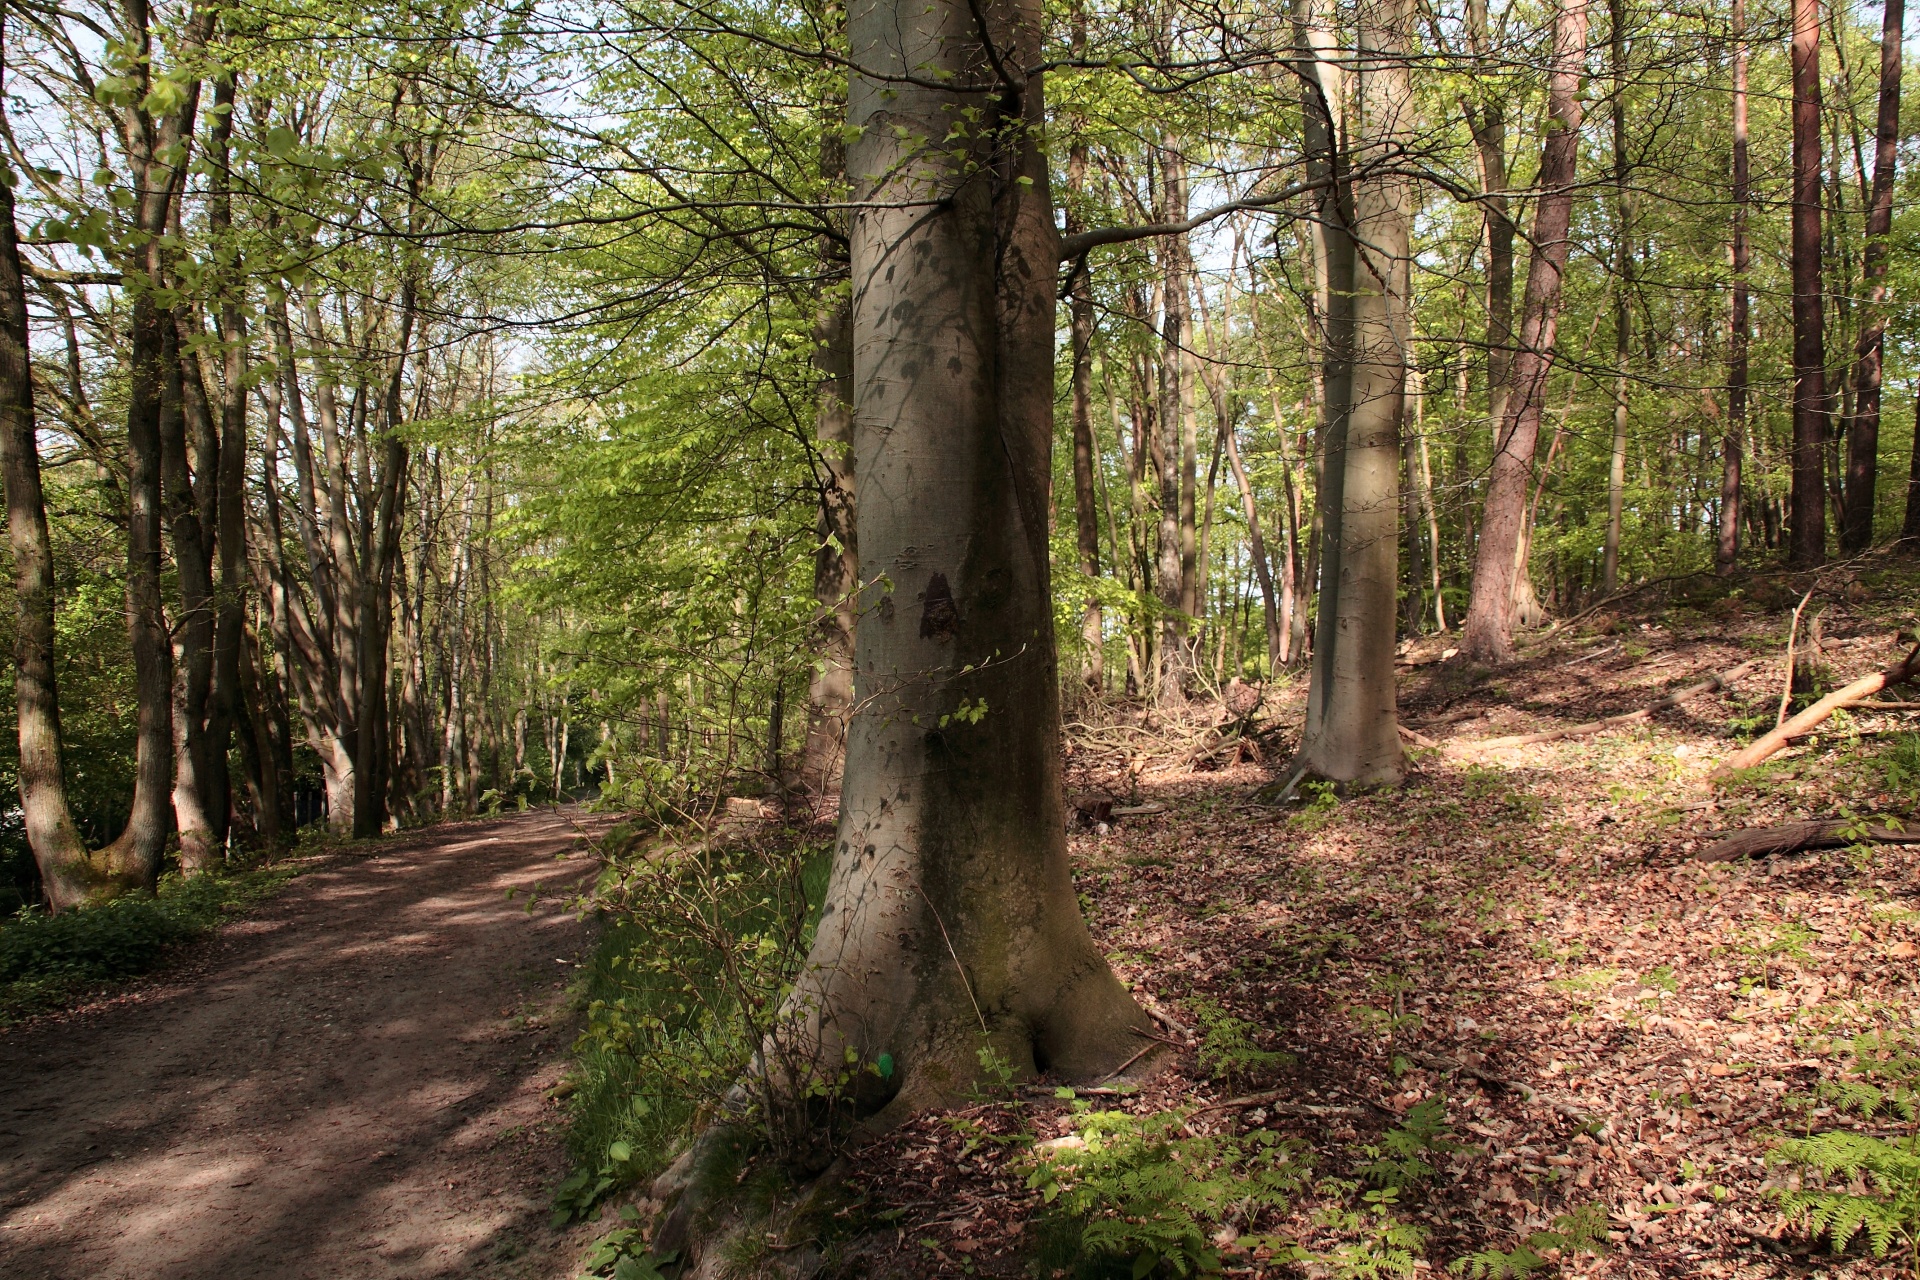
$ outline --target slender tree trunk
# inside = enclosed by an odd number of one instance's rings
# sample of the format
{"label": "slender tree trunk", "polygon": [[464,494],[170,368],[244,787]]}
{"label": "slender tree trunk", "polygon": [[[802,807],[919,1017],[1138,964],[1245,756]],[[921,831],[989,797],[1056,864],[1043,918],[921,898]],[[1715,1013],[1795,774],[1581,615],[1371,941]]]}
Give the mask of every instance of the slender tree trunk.
{"label": "slender tree trunk", "polygon": [[1226,339],[1231,333],[1230,293],[1222,306],[1221,334],[1216,335],[1204,304],[1200,311],[1211,363],[1203,367],[1206,384],[1221,429],[1225,455],[1240,496],[1243,514],[1248,523],[1249,550],[1253,573],[1261,592],[1269,677],[1280,670],[1283,660],[1283,640],[1275,587],[1256,498],[1241,457],[1227,387],[1218,362],[1226,357]]}
{"label": "slender tree trunk", "polygon": [[[4,483],[15,575],[15,690],[19,755],[18,786],[23,822],[49,905],[58,912],[119,888],[88,859],[86,846],[71,816],[66,789],[57,682],[54,567],[37,445],[24,282],[11,186],[0,186],[0,473]],[[0,89],[4,88],[4,45],[0,43]]]}
{"label": "slender tree trunk", "polygon": [[1608,496],[1608,518],[1603,556],[1602,591],[1609,595],[1617,589],[1623,525],[1629,418],[1629,390],[1628,365],[1632,349],[1630,281],[1633,267],[1632,244],[1632,198],[1629,190],[1630,170],[1627,148],[1627,94],[1626,0],[1609,0],[1613,106],[1612,110],[1613,173],[1615,207],[1613,309],[1616,369]]}
{"label": "slender tree trunk", "polygon": [[1742,505],[1742,471],[1748,415],[1749,354],[1750,332],[1748,278],[1750,247],[1748,232],[1749,164],[1746,15],[1745,0],[1732,0],[1733,42],[1732,128],[1733,132],[1732,181],[1733,214],[1732,247],[1733,282],[1730,319],[1727,426],[1722,448],[1721,504],[1716,554],[1716,572],[1726,576],[1737,566]]}
{"label": "slender tree trunk", "polygon": [[1920,539],[1920,387],[1915,392],[1915,417],[1905,513],[1902,529],[1902,539]]}
{"label": "slender tree trunk", "polygon": [[[1487,254],[1486,277],[1486,354],[1489,418],[1496,430],[1506,417],[1513,353],[1512,328],[1515,226],[1510,211],[1506,149],[1508,102],[1497,90],[1477,103],[1463,101],[1463,107],[1473,139],[1483,198],[1483,217]],[[1469,46],[1476,59],[1490,66],[1494,63],[1486,0],[1466,0],[1466,23]],[[1490,76],[1484,83],[1497,84]]]}
{"label": "slender tree trunk", "polygon": [[[179,110],[157,118],[148,112],[153,64],[146,0],[130,0],[122,10],[136,90],[133,104],[120,109],[135,192],[134,221],[142,236],[126,260],[127,275],[139,277],[130,309],[127,429],[128,483],[128,623],[135,670],[137,710],[135,796],[124,833],[98,855],[106,874],[120,885],[155,886],[172,826],[173,680],[171,641],[162,595],[164,495],[162,415],[167,382],[179,375],[173,314],[158,304],[170,284],[165,247],[191,149],[200,85],[191,79]],[[211,34],[217,11],[199,10],[188,21],[176,48],[181,62],[191,66]]]}
{"label": "slender tree trunk", "polygon": [[1864,551],[1873,537],[1886,313],[1888,261],[1898,143],[1903,45],[1904,0],[1884,0],[1874,173],[1866,217],[1864,266],[1865,306],[1856,347],[1853,377],[1854,403],[1847,427],[1847,461],[1842,548],[1849,553]]}
{"label": "slender tree trunk", "polygon": [[[401,432],[403,379],[409,356],[418,303],[416,281],[410,277],[403,282],[399,333],[382,415],[384,426],[379,443],[382,457],[374,480],[371,536],[362,539],[366,557],[361,577],[359,681],[354,766],[353,832],[358,838],[378,836],[386,825],[389,782],[392,770],[389,700],[393,583],[399,557],[410,450]],[[371,453],[371,439],[362,446]]]}
{"label": "slender tree trunk", "polygon": [[[1059,694],[1049,598],[1048,523],[1057,242],[1041,136],[1043,100],[1038,50],[1043,16],[1033,0],[878,2],[851,10],[851,45],[861,69],[851,75],[849,171],[857,177],[852,240],[855,429],[865,598],[837,849],[825,908],[792,1012],[805,1029],[800,1062],[769,1045],[769,1078],[843,1069],[847,1050],[869,1064],[888,1054],[891,1072],[861,1076],[862,1103],[897,1114],[950,1097],[978,1075],[983,1041],[1016,1070],[1095,1079],[1128,1061],[1145,1020],[1094,947],[1079,912],[1067,866],[1060,783]],[[984,116],[957,156],[945,138],[957,111]],[[926,88],[933,76],[964,86],[992,83],[998,66],[1009,77],[994,91]],[[919,203],[928,188],[944,193],[937,211]]]}
{"label": "slender tree trunk", "polygon": [[1399,472],[1410,325],[1412,194],[1409,179],[1389,172],[1369,173],[1369,167],[1391,165],[1411,139],[1412,86],[1407,57],[1414,9],[1411,0],[1364,0],[1358,11],[1360,126],[1355,144],[1353,192],[1355,256],[1351,279],[1354,326],[1351,402],[1339,503],[1338,587],[1334,622],[1338,635],[1331,661],[1315,661],[1315,681],[1324,685],[1308,702],[1323,714],[1309,719],[1295,769],[1350,787],[1397,785],[1403,774],[1404,755],[1397,728],[1394,659],[1397,617]]}
{"label": "slender tree trunk", "polygon": [[[1071,344],[1071,418],[1077,553],[1080,572],[1091,580],[1099,576],[1099,533],[1095,483],[1097,460],[1092,427],[1092,371],[1095,324],[1090,269],[1085,260],[1070,264],[1069,321]],[[1090,595],[1082,619],[1083,679],[1088,690],[1097,696],[1104,689],[1104,622],[1102,605],[1096,595]],[[1065,212],[1065,225],[1069,235],[1084,229],[1082,208],[1089,152],[1084,139],[1076,136],[1069,147]],[[1070,51],[1074,57],[1084,57],[1086,41],[1085,6],[1076,3],[1071,16]]]}
{"label": "slender tree trunk", "polygon": [[212,681],[215,616],[211,549],[197,489],[214,484],[211,477],[194,477],[189,468],[188,424],[192,424],[197,443],[204,444],[206,405],[186,366],[191,354],[182,341],[183,318],[176,313],[166,317],[162,361],[166,378],[159,417],[163,473],[181,605],[174,645],[173,715],[173,807],[180,843],[181,871],[189,876],[210,870],[218,857],[209,802],[211,771],[205,721]]}
{"label": "slender tree trunk", "polygon": [[[1160,346],[1157,455],[1160,503],[1157,595],[1163,608],[1156,693],[1162,704],[1178,705],[1185,702],[1192,657],[1188,642],[1192,613],[1191,504],[1188,474],[1198,461],[1189,462],[1188,415],[1191,393],[1186,381],[1185,351],[1191,344],[1190,296],[1183,236],[1167,237],[1161,254],[1162,340]],[[1167,220],[1186,218],[1188,193],[1181,138],[1170,138],[1164,150],[1161,207]]]}
{"label": "slender tree trunk", "polygon": [[1818,0],[1792,0],[1792,196],[1791,241],[1794,386],[1792,396],[1793,433],[1790,504],[1790,560],[1797,567],[1815,566],[1826,558],[1826,529],[1824,460],[1827,430],[1822,256],[1821,95],[1819,64],[1820,21]]}
{"label": "slender tree trunk", "polygon": [[1513,364],[1513,390],[1493,458],[1461,648],[1467,660],[1498,664],[1512,658],[1513,581],[1548,376],[1553,364],[1562,279],[1570,249],[1568,240],[1579,132],[1584,116],[1578,93],[1586,45],[1586,0],[1560,0],[1555,14],[1553,63],[1549,80],[1549,119],[1538,182],[1541,193],[1536,209],[1532,240],[1535,246],[1525,294],[1520,348]]}

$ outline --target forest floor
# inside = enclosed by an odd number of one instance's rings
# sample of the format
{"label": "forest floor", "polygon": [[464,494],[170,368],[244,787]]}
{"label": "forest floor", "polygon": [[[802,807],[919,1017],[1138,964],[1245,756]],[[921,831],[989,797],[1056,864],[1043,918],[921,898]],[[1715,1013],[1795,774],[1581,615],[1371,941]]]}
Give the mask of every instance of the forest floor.
{"label": "forest floor", "polygon": [[[1732,594],[1708,580],[1692,603],[1643,595],[1637,604],[1528,638],[1519,662],[1496,672],[1439,662],[1447,638],[1416,645],[1402,670],[1401,721],[1439,746],[1414,750],[1404,789],[1272,808],[1256,801],[1288,757],[1302,713],[1298,688],[1270,698],[1260,760],[1194,750],[1198,734],[1157,722],[1152,712],[1102,712],[1072,732],[1070,789],[1106,788],[1125,807],[1163,806],[1070,837],[1076,879],[1098,943],[1151,1010],[1165,1015],[1170,1064],[1139,1087],[1056,1095],[1049,1087],[914,1121],[856,1157],[866,1221],[889,1225],[851,1246],[869,1275],[1100,1275],[1036,1188],[1088,1186],[1077,1205],[1143,1253],[1141,1224],[1174,1222],[1188,1202],[1229,1273],[1312,1276],[1493,1273],[1529,1259],[1571,1276],[1893,1275],[1916,1266],[1898,1239],[1884,1261],[1859,1237],[1840,1259],[1781,1212],[1778,1191],[1804,1174],[1776,1160],[1782,1135],[1845,1129],[1898,1138],[1915,1127],[1893,1114],[1843,1113],[1838,1084],[1897,1090],[1920,1083],[1920,847],[1862,846],[1740,863],[1708,863],[1694,857],[1720,831],[1843,813],[1920,819],[1920,717],[1908,709],[1846,714],[1774,761],[1724,781],[1711,769],[1758,727],[1772,727],[1784,672],[1787,616],[1812,579],[1752,578]],[[1920,576],[1891,562],[1827,574],[1805,621],[1818,617],[1827,687],[1902,658],[1919,626]],[[1510,748],[1470,745],[1646,707],[1656,697],[1752,659],[1761,659],[1728,690],[1608,733]],[[1202,1186],[1224,1151],[1284,1151],[1285,1176],[1272,1205]],[[1086,1161],[1101,1109],[1130,1112],[1140,1143],[1107,1142],[1107,1156]],[[1587,1249],[1554,1239],[1572,1213],[1605,1228]],[[1911,1190],[1901,1215],[1920,1231],[1920,1201]],[[1891,1036],[1878,1060],[1865,1035]]]}
{"label": "forest floor", "polygon": [[606,823],[573,811],[540,811],[501,819],[448,825],[324,855],[269,903],[225,928],[168,971],[95,1006],[30,1020],[0,1033],[0,1274],[11,1280],[233,1280],[472,1276],[548,1279],[568,1274],[584,1233],[549,1230],[550,1192],[566,1167],[559,1111],[548,1095],[565,1070],[573,1020],[566,989],[591,931],[565,901],[594,867],[576,848],[579,831]]}

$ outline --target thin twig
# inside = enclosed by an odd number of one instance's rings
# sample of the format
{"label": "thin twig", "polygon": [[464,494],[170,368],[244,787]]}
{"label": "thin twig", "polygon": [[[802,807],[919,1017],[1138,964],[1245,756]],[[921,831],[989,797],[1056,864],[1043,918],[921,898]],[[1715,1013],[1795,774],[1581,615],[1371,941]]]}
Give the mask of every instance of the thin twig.
{"label": "thin twig", "polygon": [[1776,721],[1776,728],[1786,721],[1791,702],[1794,678],[1794,663],[1798,629],[1802,613],[1818,586],[1818,581],[1808,590],[1794,610],[1790,626],[1789,641],[1786,652],[1786,666],[1781,696]]}

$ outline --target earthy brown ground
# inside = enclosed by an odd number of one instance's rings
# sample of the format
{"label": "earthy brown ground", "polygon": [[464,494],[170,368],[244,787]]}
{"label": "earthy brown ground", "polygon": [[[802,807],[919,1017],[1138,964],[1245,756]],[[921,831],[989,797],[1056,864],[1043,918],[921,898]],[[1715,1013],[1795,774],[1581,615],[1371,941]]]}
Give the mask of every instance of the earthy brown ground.
{"label": "earthy brown ground", "polygon": [[[1520,662],[1493,673],[1438,661],[1446,639],[1424,641],[1402,672],[1401,720],[1445,746],[1414,751],[1405,788],[1337,803],[1269,807],[1258,791],[1290,757],[1301,713],[1298,683],[1271,696],[1260,762],[1194,752],[1199,736],[1142,709],[1110,710],[1075,727],[1071,785],[1162,808],[1071,837],[1074,872],[1097,939],[1141,998],[1196,1031],[1225,1013],[1263,1050],[1289,1055],[1290,1065],[1211,1068],[1189,1047],[1137,1094],[1096,1098],[1094,1105],[1184,1115],[1188,1134],[1276,1131],[1320,1177],[1351,1178],[1366,1152],[1415,1102],[1440,1097],[1460,1148],[1401,1200],[1400,1215],[1426,1235],[1416,1267],[1436,1280],[1480,1250],[1507,1250],[1574,1209],[1605,1212],[1608,1251],[1563,1259],[1545,1274],[1611,1280],[1914,1275],[1914,1252],[1903,1246],[1876,1260],[1859,1239],[1837,1260],[1777,1203],[1795,1172],[1773,1162],[1781,1135],[1841,1128],[1902,1135],[1904,1121],[1839,1113],[1819,1087],[1857,1079],[1848,1039],[1872,1031],[1920,1046],[1920,847],[1870,847],[1716,865],[1692,857],[1720,831],[1848,812],[1920,825],[1920,780],[1890,772],[1891,754],[1920,715],[1861,707],[1747,776],[1718,782],[1711,769],[1777,707],[1789,614],[1812,578],[1757,579],[1693,602],[1653,597],[1528,640]],[[1047,1210],[1027,1187],[1030,1141],[1066,1135],[1073,1117],[1042,1088],[1021,1101],[920,1118],[862,1155],[856,1184],[899,1225],[864,1261],[871,1276],[1027,1275]],[[1823,576],[1806,617],[1820,616],[1820,662],[1830,687],[1898,660],[1914,642],[1920,579],[1908,566]],[[1304,1186],[1290,1207],[1237,1226],[1297,1243],[1315,1261],[1282,1267],[1264,1250],[1226,1254],[1229,1274],[1359,1278],[1365,1236],[1332,1211],[1355,1204],[1355,1192],[1327,1182]],[[1607,733],[1507,749],[1473,750],[1471,741],[1574,724],[1629,710],[1754,657],[1762,660],[1730,689]],[[1267,1105],[1215,1105],[1266,1094]]]}
{"label": "earthy brown ground", "polygon": [[565,1170],[557,1109],[545,1094],[563,1075],[569,1041],[565,988],[590,931],[562,899],[591,869],[576,847],[580,816],[562,810],[442,827],[356,853],[334,854],[160,981],[103,1005],[0,1032],[0,1275],[12,1280],[210,1280],[565,1275],[580,1240],[547,1228],[549,1190]]}

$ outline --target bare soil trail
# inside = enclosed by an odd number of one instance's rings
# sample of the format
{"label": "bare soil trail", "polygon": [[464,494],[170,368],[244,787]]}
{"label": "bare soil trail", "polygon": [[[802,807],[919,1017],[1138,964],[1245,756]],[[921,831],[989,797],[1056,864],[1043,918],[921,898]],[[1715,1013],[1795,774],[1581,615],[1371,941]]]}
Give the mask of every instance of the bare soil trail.
{"label": "bare soil trail", "polygon": [[398,841],[330,857],[156,985],[96,1008],[0,1034],[0,1275],[12,1280],[234,1280],[474,1276],[548,1279],[564,1275],[581,1238],[547,1228],[548,1192],[564,1170],[558,1111],[545,1095],[565,1070],[570,1031],[564,988],[591,932],[559,899],[593,870],[577,836],[606,820],[548,811],[430,829]]}

